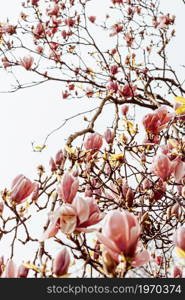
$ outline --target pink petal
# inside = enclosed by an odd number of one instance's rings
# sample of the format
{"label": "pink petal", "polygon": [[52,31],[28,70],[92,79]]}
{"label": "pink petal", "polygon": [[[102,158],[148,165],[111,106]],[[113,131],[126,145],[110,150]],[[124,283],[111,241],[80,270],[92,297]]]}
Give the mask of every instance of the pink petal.
{"label": "pink petal", "polygon": [[132,266],[135,267],[139,267],[146,263],[148,263],[148,262],[150,258],[149,252],[145,249],[144,250],[135,255],[134,260],[132,262]]}

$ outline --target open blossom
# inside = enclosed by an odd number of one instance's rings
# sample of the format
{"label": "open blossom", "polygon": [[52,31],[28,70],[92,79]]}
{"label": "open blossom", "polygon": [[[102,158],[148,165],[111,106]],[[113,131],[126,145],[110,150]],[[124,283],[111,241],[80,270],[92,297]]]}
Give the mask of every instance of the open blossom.
{"label": "open blossom", "polygon": [[176,181],[179,182],[185,175],[185,163],[179,158],[181,157],[178,157],[172,161],[173,167],[173,174]]}
{"label": "open blossom", "polygon": [[60,207],[50,216],[51,222],[48,228],[44,234],[43,239],[49,238],[55,236],[60,228],[63,233],[68,234],[77,231],[89,232],[92,230],[87,227],[97,224],[103,217],[96,202],[94,198],[88,198],[76,197],[71,204],[65,204]]}
{"label": "open blossom", "polygon": [[173,239],[176,247],[183,251],[184,253],[184,258],[185,256],[185,229],[184,227],[180,227],[180,229],[179,227],[174,235],[174,238]]}
{"label": "open blossom", "polygon": [[28,57],[24,57],[20,62],[20,65],[24,67],[26,70],[30,70],[32,66],[34,61],[33,57],[29,56]]}
{"label": "open blossom", "polygon": [[119,92],[120,96],[127,98],[130,98],[135,96],[136,95],[135,92],[137,90],[137,86],[135,85],[129,84],[125,84],[127,85],[122,86],[119,88]]}
{"label": "open blossom", "polygon": [[68,17],[70,18],[65,19],[65,25],[67,25],[69,27],[73,27],[75,24],[75,19]]}
{"label": "open blossom", "polygon": [[155,26],[159,29],[167,29],[169,26],[170,25],[174,24],[175,18],[175,16],[170,16],[168,13],[167,15],[159,16],[159,20],[157,21],[154,20],[154,26]]}
{"label": "open blossom", "polygon": [[53,267],[52,267],[54,275],[61,276],[67,274],[70,263],[70,256],[68,251],[66,247],[64,247],[57,255],[54,260],[53,263]]}
{"label": "open blossom", "polygon": [[6,25],[0,27],[0,34],[7,34],[11,35],[15,33],[16,33],[16,26],[10,24],[6,24]]}
{"label": "open blossom", "polygon": [[133,267],[137,267],[147,263],[149,259],[149,255],[147,250],[144,250],[138,253],[138,245],[140,234],[140,226],[135,216],[127,211],[122,212],[118,210],[115,210],[108,213],[105,219],[105,223],[102,229],[102,233],[97,233],[98,240],[104,245],[105,249],[116,263],[120,262],[123,255],[126,259],[130,258],[129,259]]}
{"label": "open blossom", "polygon": [[173,171],[173,165],[171,161],[170,160],[167,155],[161,154],[155,157],[151,167],[151,169],[153,173],[164,181],[168,180],[170,177]]}
{"label": "open blossom", "polygon": [[154,135],[159,133],[162,130],[167,127],[168,123],[172,120],[173,116],[173,114],[169,113],[166,108],[167,107],[162,107],[158,109],[153,113],[150,113],[145,116],[143,120],[143,125],[145,129],[148,133],[154,134]]}
{"label": "open blossom", "polygon": [[68,173],[65,173],[63,177],[61,182],[58,187],[58,193],[60,198],[66,203],[72,203],[72,202],[76,195],[78,190],[79,184],[79,182],[77,178],[72,175]]}
{"label": "open blossom", "polygon": [[101,135],[97,133],[94,133],[89,136],[88,137],[85,141],[84,144],[85,149],[88,150],[98,150],[102,147],[103,141],[102,137]]}
{"label": "open blossom", "polygon": [[112,27],[112,31],[109,36],[112,37],[116,35],[121,32],[122,32],[123,28],[123,25],[119,24],[114,24]]}
{"label": "open blossom", "polygon": [[60,8],[59,7],[56,3],[53,8],[49,9],[47,12],[48,16],[58,16]]}
{"label": "open blossom", "polygon": [[42,38],[44,33],[44,27],[42,23],[41,22],[37,24],[33,30],[33,33],[37,39]]}
{"label": "open blossom", "polygon": [[110,93],[113,93],[118,91],[118,85],[116,81],[109,81],[106,86],[106,87]]}
{"label": "open blossom", "polygon": [[11,193],[10,200],[16,203],[17,204],[19,204],[26,200],[27,197],[31,195],[31,194],[34,190],[36,185],[31,180],[27,178],[23,175],[18,175],[13,181],[11,187]]}

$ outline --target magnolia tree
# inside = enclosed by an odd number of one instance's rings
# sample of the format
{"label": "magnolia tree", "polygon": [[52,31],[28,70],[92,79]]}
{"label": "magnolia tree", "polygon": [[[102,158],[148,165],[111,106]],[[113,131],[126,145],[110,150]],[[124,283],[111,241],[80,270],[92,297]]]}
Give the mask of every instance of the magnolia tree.
{"label": "magnolia tree", "polygon": [[[0,207],[0,234],[2,242],[10,236],[12,241],[9,249],[1,247],[0,272],[1,277],[99,277],[182,277],[185,257],[185,230],[183,226],[185,211],[185,140],[184,136],[185,118],[184,78],[173,69],[168,58],[168,49],[175,34],[175,16],[161,12],[159,0],[105,0],[106,6],[104,17],[100,19],[96,15],[98,0],[29,0],[22,3],[22,10],[17,24],[8,23],[0,25],[0,44],[1,68],[8,72],[11,79],[10,92],[52,81],[60,82],[62,103],[66,101],[74,101],[80,105],[80,99],[93,100],[97,105],[96,109],[84,112],[84,128],[71,134],[66,141],[64,149],[56,149],[56,156],[49,161],[50,171],[41,165],[37,168],[34,180],[30,180],[23,175],[18,175],[12,182],[12,187],[3,189]],[[35,248],[28,261],[15,262],[16,251],[23,251],[27,244],[34,244]],[[106,115],[103,120],[107,129],[103,130],[95,125],[105,112],[107,105],[111,106],[112,115]],[[32,233],[33,222],[40,224],[41,212],[43,217],[42,234],[38,237]],[[36,151],[44,151],[47,139],[42,147],[32,148]],[[54,256],[51,250],[56,246],[61,249]],[[69,122],[75,115],[64,121]]]}

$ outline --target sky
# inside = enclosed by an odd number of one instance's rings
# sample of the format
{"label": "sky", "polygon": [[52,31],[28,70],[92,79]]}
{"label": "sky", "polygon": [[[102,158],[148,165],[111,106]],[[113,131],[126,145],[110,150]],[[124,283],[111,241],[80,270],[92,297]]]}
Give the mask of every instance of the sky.
{"label": "sky", "polygon": [[[42,145],[43,140],[50,131],[56,128],[61,124],[63,119],[77,113],[96,107],[97,103],[81,101],[80,104],[69,101],[63,101],[61,95],[61,88],[59,84],[54,82],[31,88],[22,90],[12,93],[6,93],[0,94],[0,139],[1,143],[0,154],[0,190],[10,186],[11,181],[16,175],[22,173],[33,180],[36,173],[35,167],[41,164],[48,166],[49,159],[64,145],[65,139],[68,135],[78,128],[79,129],[85,126],[82,116],[70,122],[61,130],[52,135],[48,141],[46,149],[40,153],[32,151],[31,142],[35,141],[36,145]],[[177,16],[176,26],[177,34],[169,50],[169,58],[176,69],[178,69],[180,64],[185,64],[184,49],[182,42],[184,39],[184,28],[185,28],[183,12],[185,8],[181,0],[161,0],[161,8]],[[0,11],[0,22],[4,22],[7,18],[15,20],[21,11],[21,4],[22,0],[8,0],[4,1],[0,0],[3,4]],[[105,117],[96,125],[103,131],[104,126],[106,126],[106,116],[111,114],[111,108],[107,106]],[[0,72],[0,90],[6,90],[6,80]],[[100,15],[107,0],[95,0],[99,6],[98,12]]]}
{"label": "sky", "polygon": [[[47,149],[41,153],[36,153],[32,151],[31,142],[35,141],[38,145],[42,144],[45,137],[49,132],[60,125],[65,118],[74,113],[84,111],[91,108],[96,107],[96,103],[80,101],[81,104],[68,101],[64,102],[62,99],[60,85],[53,82],[49,84],[47,83],[37,87],[21,90],[14,93],[0,94],[0,109],[1,113],[0,120],[0,138],[1,142],[0,169],[0,190],[10,183],[17,174],[22,173],[28,176],[34,176],[35,172],[35,166],[43,162],[46,165],[51,155],[54,155],[55,152],[62,147],[64,140],[76,127],[77,121],[79,126],[84,126],[83,117],[70,123],[62,130],[52,135],[48,142]],[[185,63],[184,52],[184,48],[182,44],[182,37],[184,34],[182,25],[184,17],[182,13],[184,6],[181,0],[176,0],[174,6],[174,1],[165,0],[161,0],[161,6],[163,10],[166,10],[173,14],[177,15],[176,27],[177,29],[177,36],[173,41],[169,51],[169,56],[176,69],[181,64]],[[0,14],[0,21],[4,22],[7,18],[16,20],[21,10],[21,0],[6,0],[1,7]],[[6,79],[0,72],[0,90],[6,90]],[[101,4],[95,0],[93,1],[99,3],[99,8],[98,12],[100,16],[108,0],[101,0]],[[102,128],[103,123],[99,124]],[[180,61],[183,57],[184,61]]]}

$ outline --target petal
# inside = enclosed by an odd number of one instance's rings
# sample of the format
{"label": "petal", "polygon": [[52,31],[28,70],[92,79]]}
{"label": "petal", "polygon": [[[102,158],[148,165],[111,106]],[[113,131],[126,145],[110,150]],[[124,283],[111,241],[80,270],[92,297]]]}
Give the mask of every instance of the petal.
{"label": "petal", "polygon": [[135,267],[139,267],[146,263],[148,263],[148,262],[150,258],[149,252],[145,249],[144,250],[135,255],[134,260],[132,262],[132,266]]}
{"label": "petal", "polygon": [[115,252],[119,254],[121,252],[120,250],[114,242],[114,241],[111,240],[106,237],[102,234],[98,232],[97,235],[98,240],[109,249],[113,251],[114,252]]}

